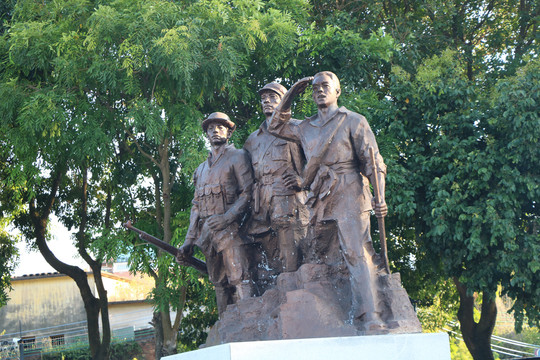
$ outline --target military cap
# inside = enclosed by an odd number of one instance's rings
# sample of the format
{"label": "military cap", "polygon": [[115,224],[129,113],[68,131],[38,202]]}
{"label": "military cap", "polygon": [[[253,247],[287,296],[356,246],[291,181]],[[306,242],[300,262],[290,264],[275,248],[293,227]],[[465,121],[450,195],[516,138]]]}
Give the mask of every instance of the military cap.
{"label": "military cap", "polygon": [[276,93],[281,97],[287,92],[286,88],[280,84],[276,82],[272,82],[267,84],[257,92],[261,95],[263,91],[272,91]]}
{"label": "military cap", "polygon": [[224,113],[220,112],[215,112],[211,114],[202,122],[202,127],[205,133],[210,123],[215,122],[217,122],[227,127],[232,131],[234,131],[236,127],[235,123],[230,120],[229,116]]}

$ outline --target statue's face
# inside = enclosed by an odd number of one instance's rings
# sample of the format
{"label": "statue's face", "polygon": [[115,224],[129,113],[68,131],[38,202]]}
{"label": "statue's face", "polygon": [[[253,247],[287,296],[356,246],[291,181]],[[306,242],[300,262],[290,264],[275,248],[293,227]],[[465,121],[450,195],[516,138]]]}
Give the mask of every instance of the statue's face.
{"label": "statue's face", "polygon": [[316,77],[313,81],[313,98],[318,107],[327,107],[333,104],[337,104],[337,100],[340,94],[340,90],[336,88],[333,80],[329,75],[324,74]]}
{"label": "statue's face", "polygon": [[218,122],[213,122],[208,125],[207,130],[207,135],[211,145],[220,145],[226,143],[229,137],[229,128],[226,126]]}
{"label": "statue's face", "polygon": [[272,91],[263,91],[261,95],[261,103],[264,115],[266,116],[270,116],[273,112],[276,107],[280,102],[281,98],[276,92]]}

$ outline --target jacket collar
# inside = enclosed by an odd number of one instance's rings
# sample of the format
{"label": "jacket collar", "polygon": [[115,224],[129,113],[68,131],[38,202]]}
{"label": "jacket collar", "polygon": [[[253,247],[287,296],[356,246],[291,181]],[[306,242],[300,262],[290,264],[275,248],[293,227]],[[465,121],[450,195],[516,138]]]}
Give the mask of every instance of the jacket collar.
{"label": "jacket collar", "polygon": [[340,106],[337,110],[332,117],[328,118],[324,123],[320,124],[315,124],[312,122],[318,118],[318,114],[316,114],[310,117],[306,117],[306,120],[309,120],[309,124],[316,127],[322,127],[334,119],[339,115],[341,114],[345,114],[349,111],[344,106]]}
{"label": "jacket collar", "polygon": [[227,145],[223,147],[222,151],[219,152],[215,158],[214,157],[211,151],[209,152],[208,159],[207,158],[209,167],[210,166],[214,166],[223,156],[226,152],[230,150],[230,148],[234,148],[235,147],[231,144],[227,144]]}

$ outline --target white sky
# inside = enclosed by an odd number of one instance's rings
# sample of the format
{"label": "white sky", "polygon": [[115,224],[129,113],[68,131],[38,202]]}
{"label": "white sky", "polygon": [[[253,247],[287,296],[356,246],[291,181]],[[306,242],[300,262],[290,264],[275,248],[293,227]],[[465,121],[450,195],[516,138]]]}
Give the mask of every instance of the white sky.
{"label": "white sky", "polygon": [[[79,256],[71,238],[71,234],[55,217],[51,217],[51,228],[52,238],[48,243],[51,250],[60,260],[71,265],[78,266],[85,270],[89,267]],[[41,273],[56,272],[45,260],[39,251],[31,251],[27,250],[25,241],[20,241],[17,245],[20,254],[19,263],[12,276],[18,276]]]}

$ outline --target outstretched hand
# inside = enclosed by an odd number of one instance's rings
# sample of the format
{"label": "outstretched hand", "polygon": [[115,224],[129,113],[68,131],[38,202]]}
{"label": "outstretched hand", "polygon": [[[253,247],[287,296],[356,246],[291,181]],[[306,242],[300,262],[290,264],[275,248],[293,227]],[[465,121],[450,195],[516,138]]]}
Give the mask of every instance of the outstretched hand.
{"label": "outstretched hand", "polygon": [[305,90],[314,79],[313,75],[308,77],[305,77],[299,80],[294,84],[291,87],[284,96],[281,102],[278,106],[279,111],[288,111],[291,106],[293,98],[305,91]]}
{"label": "outstretched hand", "polygon": [[294,84],[292,86],[289,90],[289,91],[293,97],[304,92],[307,87],[311,84],[314,78],[313,76],[308,76],[310,77],[305,77],[299,80]]}

